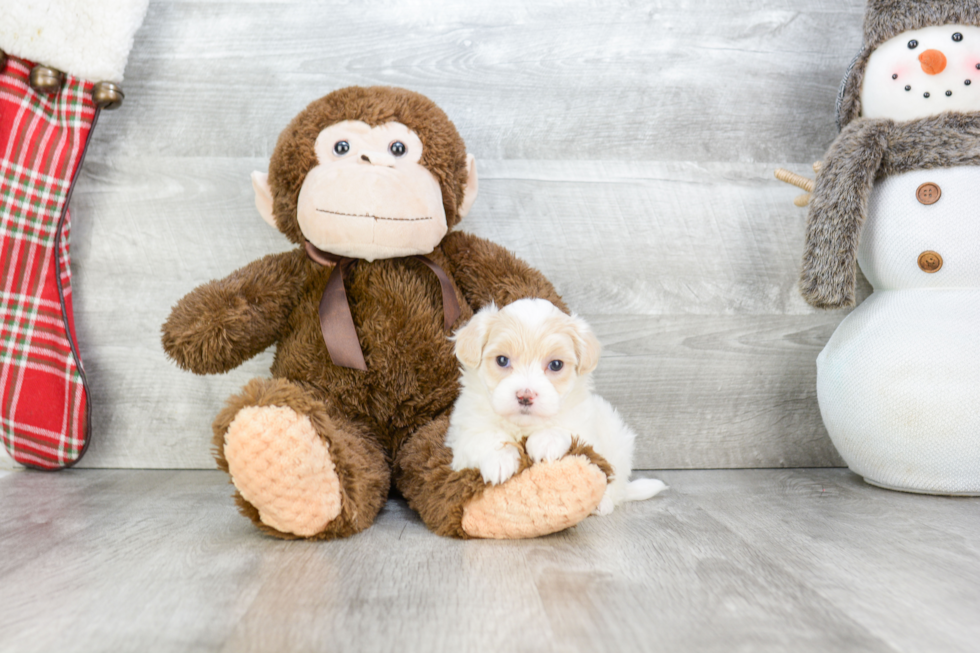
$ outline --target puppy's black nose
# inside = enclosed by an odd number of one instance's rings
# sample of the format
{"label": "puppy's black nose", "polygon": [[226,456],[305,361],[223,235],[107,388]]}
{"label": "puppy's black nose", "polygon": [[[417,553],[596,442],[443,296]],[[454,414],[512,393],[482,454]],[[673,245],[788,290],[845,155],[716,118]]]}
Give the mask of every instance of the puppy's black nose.
{"label": "puppy's black nose", "polygon": [[524,407],[531,406],[533,402],[537,395],[537,393],[529,389],[527,389],[517,392],[516,396],[519,404]]}

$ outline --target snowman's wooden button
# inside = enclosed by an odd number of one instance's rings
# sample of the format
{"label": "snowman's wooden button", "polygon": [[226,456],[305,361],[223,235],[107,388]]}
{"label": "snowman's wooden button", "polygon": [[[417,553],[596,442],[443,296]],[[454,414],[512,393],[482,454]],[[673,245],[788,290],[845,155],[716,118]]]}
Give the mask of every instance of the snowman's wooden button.
{"label": "snowman's wooden button", "polygon": [[928,182],[919,186],[916,192],[916,197],[919,202],[925,205],[930,205],[936,203],[941,198],[941,189],[936,183]]}
{"label": "snowman's wooden button", "polygon": [[921,270],[927,273],[934,273],[940,270],[943,265],[943,260],[940,254],[934,251],[923,251],[918,258],[918,265]]}

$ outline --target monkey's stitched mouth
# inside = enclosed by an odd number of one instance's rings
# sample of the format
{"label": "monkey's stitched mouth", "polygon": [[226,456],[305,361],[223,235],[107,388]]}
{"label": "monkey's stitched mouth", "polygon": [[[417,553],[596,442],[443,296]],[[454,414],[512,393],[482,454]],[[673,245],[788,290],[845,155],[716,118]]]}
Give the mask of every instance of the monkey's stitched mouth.
{"label": "monkey's stitched mouth", "polygon": [[326,213],[342,216],[349,217],[369,218],[369,219],[389,221],[427,221],[434,219],[431,217],[417,217],[399,218],[379,216],[368,214],[353,214],[342,212],[326,210],[317,208],[316,211]]}

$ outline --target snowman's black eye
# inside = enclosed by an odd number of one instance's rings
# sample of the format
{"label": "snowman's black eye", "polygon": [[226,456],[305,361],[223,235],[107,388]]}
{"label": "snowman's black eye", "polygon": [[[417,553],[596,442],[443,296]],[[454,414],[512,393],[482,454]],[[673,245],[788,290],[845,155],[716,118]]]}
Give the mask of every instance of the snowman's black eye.
{"label": "snowman's black eye", "polygon": [[911,49],[915,49],[919,44],[917,40],[913,39],[908,42],[908,48]]}
{"label": "snowman's black eye", "polygon": [[333,150],[334,154],[338,156],[342,156],[346,154],[350,149],[350,144],[346,141],[342,140],[335,143]]}
{"label": "snowman's black eye", "polygon": [[963,40],[963,36],[961,33],[957,32],[952,35],[952,40],[955,42],[959,42]]}

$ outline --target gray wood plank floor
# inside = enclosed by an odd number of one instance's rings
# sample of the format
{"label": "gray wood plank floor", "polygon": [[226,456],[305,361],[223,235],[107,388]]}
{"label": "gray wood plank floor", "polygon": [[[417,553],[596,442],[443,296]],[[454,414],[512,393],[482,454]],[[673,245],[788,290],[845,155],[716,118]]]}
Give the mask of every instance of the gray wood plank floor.
{"label": "gray wood plank floor", "polygon": [[373,527],[348,540],[320,543],[282,542],[262,536],[234,511],[224,475],[207,471],[128,471],[74,470],[54,475],[24,471],[0,473],[0,652],[40,651],[432,651],[808,651],[973,652],[980,637],[980,499],[910,495],[872,488],[844,469],[658,471],[671,490],[648,502],[627,505],[608,518],[590,518],[568,532],[530,541],[454,541],[430,534],[400,499],[391,499]]}

